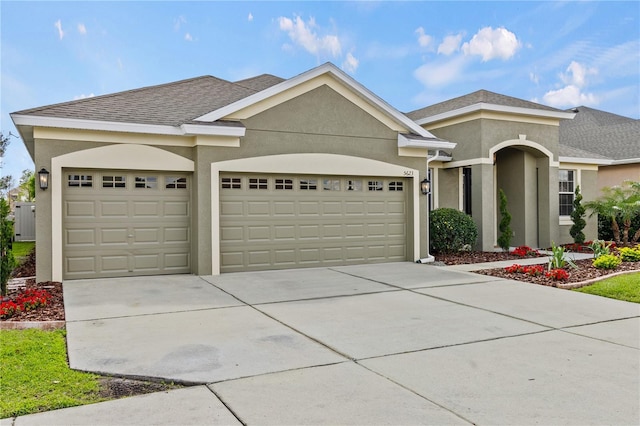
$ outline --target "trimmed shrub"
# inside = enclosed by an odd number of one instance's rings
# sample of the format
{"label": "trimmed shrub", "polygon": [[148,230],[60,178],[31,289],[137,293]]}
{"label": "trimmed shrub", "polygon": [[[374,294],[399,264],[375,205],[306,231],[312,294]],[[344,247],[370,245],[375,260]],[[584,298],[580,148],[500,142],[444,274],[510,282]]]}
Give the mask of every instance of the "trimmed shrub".
{"label": "trimmed shrub", "polygon": [[497,240],[498,245],[505,251],[509,251],[510,245],[511,240],[513,236],[513,232],[510,226],[511,221],[512,217],[508,210],[507,205],[507,198],[503,190],[501,188],[499,191],[499,207],[501,218],[499,225],[500,234]]}
{"label": "trimmed shrub", "polygon": [[597,268],[602,269],[613,269],[617,268],[620,264],[622,262],[620,258],[614,255],[609,254],[605,254],[593,260],[592,265]]}
{"label": "trimmed shrub", "polygon": [[622,247],[624,248],[619,248],[618,250],[620,257],[623,262],[636,262],[640,261],[640,248],[634,248]]}
{"label": "trimmed shrub", "polygon": [[470,216],[458,210],[451,208],[440,208],[430,212],[430,242],[432,250],[439,253],[454,252],[462,250],[466,246],[473,246],[476,241],[478,233],[476,226]]}

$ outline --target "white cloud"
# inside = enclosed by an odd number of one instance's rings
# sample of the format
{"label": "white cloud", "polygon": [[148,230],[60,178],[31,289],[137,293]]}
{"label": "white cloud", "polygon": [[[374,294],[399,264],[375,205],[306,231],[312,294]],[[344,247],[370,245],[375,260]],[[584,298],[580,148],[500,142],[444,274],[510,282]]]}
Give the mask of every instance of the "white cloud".
{"label": "white cloud", "polygon": [[538,84],[539,82],[539,77],[536,73],[532,72],[529,73],[529,78],[533,83]]}
{"label": "white cloud", "polygon": [[429,48],[433,44],[434,40],[432,36],[425,34],[425,31],[423,27],[420,27],[415,30],[415,32],[418,36],[418,42],[421,47]]}
{"label": "white cloud", "polygon": [[586,79],[587,75],[593,75],[597,74],[597,69],[593,68],[589,68],[575,61],[572,61],[566,70],[566,73],[561,74],[561,78],[564,83],[568,85],[572,85],[578,87],[584,87],[586,83]]}
{"label": "white cloud", "polygon": [[64,36],[64,32],[62,28],[61,20],[59,18],[54,24],[55,27],[58,31],[59,39],[62,40]]}
{"label": "white cloud", "polygon": [[85,35],[86,35],[87,31],[85,25],[83,23],[79,23],[77,26],[77,29],[80,34]]}
{"label": "white cloud", "polygon": [[598,97],[592,93],[587,93],[585,90],[588,85],[588,76],[598,74],[597,68],[591,68],[575,61],[572,61],[564,73],[561,73],[559,77],[565,87],[555,90],[551,90],[544,94],[543,99],[546,104],[559,108],[586,105],[596,105],[601,101]]}
{"label": "white cloud", "polygon": [[247,19],[250,23],[251,22],[255,19],[254,18],[252,14],[253,13],[249,13]]}
{"label": "white cloud", "polygon": [[359,60],[353,56],[351,52],[347,53],[347,54],[342,66],[343,69],[352,74],[355,73],[359,65]]}
{"label": "white cloud", "polygon": [[81,95],[74,96],[73,100],[77,100],[89,98],[96,96],[92,93],[88,94],[90,95],[81,94]]}
{"label": "white cloud", "polygon": [[450,55],[459,50],[463,35],[461,33],[456,35],[450,35],[445,37],[442,43],[438,46],[437,53],[439,54]]}
{"label": "white cloud", "polygon": [[179,31],[182,25],[187,23],[187,21],[185,17],[181,15],[182,16],[177,17],[174,23],[174,29],[175,31]]}
{"label": "white cloud", "polygon": [[491,27],[484,27],[474,35],[470,41],[462,44],[462,51],[467,55],[477,55],[482,56],[482,60],[486,62],[492,59],[499,58],[505,60],[509,59],[514,55],[521,45],[515,34],[502,27],[495,29]]}
{"label": "white cloud", "polygon": [[193,38],[190,33],[186,32],[188,33],[185,33],[184,39],[187,41],[193,41]]}
{"label": "white cloud", "polygon": [[594,94],[590,93],[583,93],[580,88],[574,85],[569,85],[558,90],[549,91],[542,97],[545,103],[551,106],[559,108],[583,105],[598,105],[598,100]]}
{"label": "white cloud", "polygon": [[285,17],[278,17],[279,28],[288,33],[289,37],[294,44],[302,47],[310,53],[315,55],[328,54],[334,57],[340,56],[342,48],[340,40],[337,35],[329,34],[322,36],[318,35],[316,30],[319,29],[314,18],[310,18],[307,23],[297,15],[293,20]]}
{"label": "white cloud", "polygon": [[435,88],[449,84],[457,80],[461,77],[463,69],[465,68],[466,61],[464,56],[459,55],[446,62],[436,63],[426,63],[414,71],[415,78],[427,87]]}

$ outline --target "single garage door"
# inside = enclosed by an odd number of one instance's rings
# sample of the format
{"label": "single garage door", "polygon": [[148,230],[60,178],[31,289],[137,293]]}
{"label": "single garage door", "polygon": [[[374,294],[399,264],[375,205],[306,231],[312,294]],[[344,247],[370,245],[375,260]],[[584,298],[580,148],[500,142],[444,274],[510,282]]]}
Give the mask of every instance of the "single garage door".
{"label": "single garage door", "polygon": [[63,277],[67,279],[186,273],[191,273],[190,256],[190,178],[186,174],[147,171],[93,170],[65,170],[63,188]]}
{"label": "single garage door", "polygon": [[227,272],[372,263],[407,260],[407,221],[409,181],[401,178],[338,176],[314,176],[223,174],[220,178],[220,228],[221,272]]}

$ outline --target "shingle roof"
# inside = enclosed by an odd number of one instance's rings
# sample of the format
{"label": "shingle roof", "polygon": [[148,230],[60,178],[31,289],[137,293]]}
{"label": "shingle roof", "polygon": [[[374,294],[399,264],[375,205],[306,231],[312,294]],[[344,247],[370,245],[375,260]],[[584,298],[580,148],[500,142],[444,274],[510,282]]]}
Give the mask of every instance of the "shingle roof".
{"label": "shingle roof", "polygon": [[416,120],[455,110],[469,106],[481,103],[542,110],[546,111],[561,112],[561,110],[521,99],[500,94],[485,90],[478,90],[478,91],[423,108],[405,114],[410,118]]}
{"label": "shingle roof", "polygon": [[590,159],[611,160],[611,158],[588,151],[580,149],[565,145],[559,144],[559,156],[562,157],[581,158],[586,159]]}
{"label": "shingle roof", "polygon": [[590,152],[616,160],[622,160],[636,158],[640,158],[640,120],[630,118],[583,106],[569,110],[576,113],[574,120],[563,120],[560,125],[560,144]]}
{"label": "shingle roof", "polygon": [[19,111],[13,114],[76,119],[176,126],[190,122],[196,118],[258,92],[284,80],[274,76],[264,75],[234,83],[211,76],[204,76],[170,83],[88,98],[57,104]]}
{"label": "shingle roof", "polygon": [[262,75],[238,81],[234,84],[244,87],[257,91],[261,91],[265,89],[285,81],[285,79],[275,76],[268,74],[262,74]]}

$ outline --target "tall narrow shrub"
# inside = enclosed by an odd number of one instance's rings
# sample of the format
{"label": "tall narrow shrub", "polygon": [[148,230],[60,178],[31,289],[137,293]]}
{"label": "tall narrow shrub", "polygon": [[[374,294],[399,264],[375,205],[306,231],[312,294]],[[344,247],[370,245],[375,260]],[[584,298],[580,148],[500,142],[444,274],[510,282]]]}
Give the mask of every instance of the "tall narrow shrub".
{"label": "tall narrow shrub", "polygon": [[510,227],[511,220],[511,216],[507,208],[507,198],[503,190],[501,188],[499,191],[499,196],[500,202],[499,207],[501,218],[499,225],[500,235],[497,240],[498,244],[504,251],[508,251],[510,246],[511,238],[512,240],[513,233]]}
{"label": "tall narrow shrub", "polygon": [[573,210],[570,216],[573,223],[572,227],[570,229],[570,234],[574,240],[575,243],[580,244],[584,243],[585,239],[585,234],[581,231],[586,227],[586,222],[584,218],[586,214],[586,210],[582,203],[583,198],[580,190],[580,186],[578,185],[575,190],[574,195],[575,193],[573,204]]}
{"label": "tall narrow shrub", "polygon": [[0,292],[3,297],[7,294],[7,284],[10,274],[15,266],[15,260],[11,249],[11,245],[13,234],[13,223],[8,219],[9,211],[9,204],[4,198],[0,198]]}

